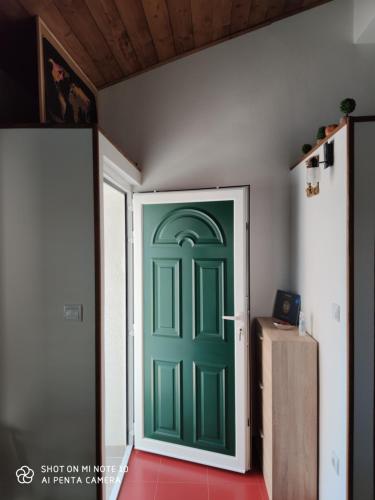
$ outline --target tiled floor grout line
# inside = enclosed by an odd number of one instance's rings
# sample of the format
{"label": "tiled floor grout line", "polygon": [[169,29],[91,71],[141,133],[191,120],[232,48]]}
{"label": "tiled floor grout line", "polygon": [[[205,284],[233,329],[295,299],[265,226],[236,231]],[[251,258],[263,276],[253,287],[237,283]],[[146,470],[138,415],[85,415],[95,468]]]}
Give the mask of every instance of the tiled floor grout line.
{"label": "tiled floor grout line", "polygon": [[209,477],[208,471],[208,467],[206,467],[206,474],[207,488],[207,492],[208,500],[210,499],[209,483],[209,480],[208,475]]}
{"label": "tiled floor grout line", "polygon": [[159,456],[158,468],[156,478],[155,485],[154,496],[154,500],[156,500],[157,493],[158,487],[159,474],[161,466],[161,462],[162,458],[160,457]]}

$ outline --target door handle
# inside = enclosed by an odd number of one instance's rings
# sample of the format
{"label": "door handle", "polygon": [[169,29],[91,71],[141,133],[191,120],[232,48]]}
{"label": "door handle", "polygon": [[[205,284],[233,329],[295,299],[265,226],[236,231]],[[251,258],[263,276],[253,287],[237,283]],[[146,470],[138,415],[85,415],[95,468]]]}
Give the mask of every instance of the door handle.
{"label": "door handle", "polygon": [[[229,316],[223,315],[222,318],[223,320],[236,321],[243,321],[242,316]],[[243,328],[241,327],[238,332],[239,341],[241,341],[243,333]]]}

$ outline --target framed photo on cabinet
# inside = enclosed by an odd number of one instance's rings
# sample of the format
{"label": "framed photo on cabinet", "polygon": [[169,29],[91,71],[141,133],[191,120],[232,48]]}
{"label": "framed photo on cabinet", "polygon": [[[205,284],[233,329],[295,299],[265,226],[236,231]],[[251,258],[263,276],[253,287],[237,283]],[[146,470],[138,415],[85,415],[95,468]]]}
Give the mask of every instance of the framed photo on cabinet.
{"label": "framed photo on cabinet", "polygon": [[277,290],[274,307],[273,317],[277,319],[285,322],[291,325],[298,325],[299,316],[301,304],[301,299],[300,295],[280,290]]}
{"label": "framed photo on cabinet", "polygon": [[37,18],[38,59],[39,87],[39,102],[40,122],[45,123],[87,125],[97,123],[97,89],[54,36],[41,19]]}

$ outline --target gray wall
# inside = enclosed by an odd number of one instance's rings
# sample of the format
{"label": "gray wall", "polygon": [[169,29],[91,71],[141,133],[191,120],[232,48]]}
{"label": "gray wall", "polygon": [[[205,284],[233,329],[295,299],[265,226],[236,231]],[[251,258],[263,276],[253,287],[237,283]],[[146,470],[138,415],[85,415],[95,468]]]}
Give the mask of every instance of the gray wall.
{"label": "gray wall", "polygon": [[354,305],[354,389],[355,393],[354,404],[354,455],[353,459],[354,467],[354,500],[374,500],[374,457],[373,452],[374,432],[374,313],[375,265],[374,261],[375,253],[375,173],[373,155],[373,148],[375,137],[375,123],[356,123],[355,127],[354,196],[354,288],[355,292]]}
{"label": "gray wall", "polygon": [[271,313],[276,288],[289,286],[289,274],[288,167],[298,159],[301,144],[313,141],[319,124],[336,122],[339,118],[338,102],[347,95],[358,99],[358,114],[375,113],[375,49],[373,45],[353,46],[353,8],[351,0],[336,0],[331,3],[168,64],[100,92],[99,101],[101,126],[143,167],[144,179],[143,190],[192,188],[218,185],[251,184],[251,298],[253,315],[267,315]]}
{"label": "gray wall", "polygon": [[[95,498],[95,486],[41,486],[40,465],[94,464],[96,460],[95,427],[95,295],[92,130],[0,129],[0,450],[0,485],[1,497],[10,500],[30,499],[35,500],[65,500],[69,498],[91,500]],[[84,321],[80,323],[63,321],[63,306],[67,303],[78,303],[84,306]],[[31,486],[18,486],[15,479],[15,470],[21,465],[28,465],[36,470],[36,476]]]}

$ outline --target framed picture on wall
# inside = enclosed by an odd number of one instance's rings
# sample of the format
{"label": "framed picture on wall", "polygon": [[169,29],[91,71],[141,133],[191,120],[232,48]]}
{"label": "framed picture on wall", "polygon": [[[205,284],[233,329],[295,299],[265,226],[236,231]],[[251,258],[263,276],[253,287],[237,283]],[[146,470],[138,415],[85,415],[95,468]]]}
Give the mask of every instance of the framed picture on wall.
{"label": "framed picture on wall", "polygon": [[40,18],[37,18],[38,46],[39,88],[40,121],[46,123],[87,125],[97,123],[97,89],[57,40]]}
{"label": "framed picture on wall", "polygon": [[273,317],[279,320],[283,321],[292,325],[298,325],[300,309],[301,305],[301,299],[300,295],[280,290],[278,290],[276,294],[275,304],[274,306]]}

